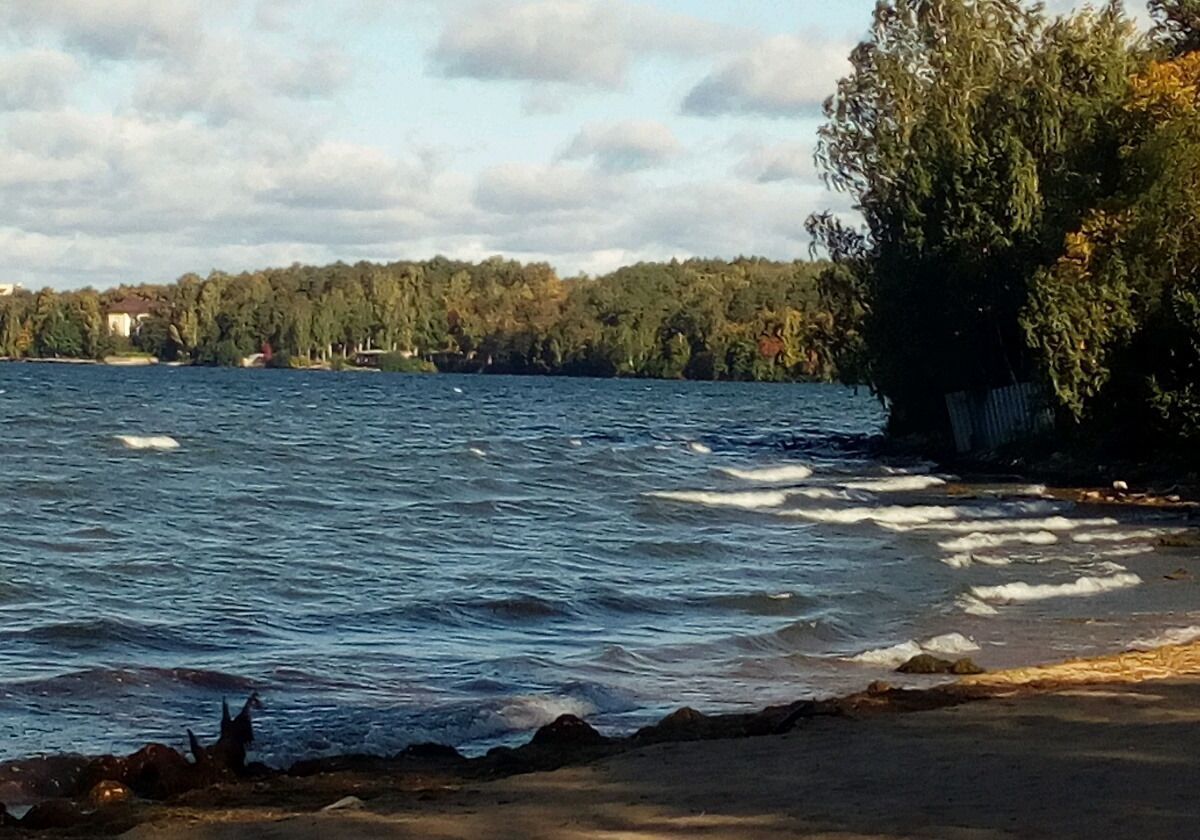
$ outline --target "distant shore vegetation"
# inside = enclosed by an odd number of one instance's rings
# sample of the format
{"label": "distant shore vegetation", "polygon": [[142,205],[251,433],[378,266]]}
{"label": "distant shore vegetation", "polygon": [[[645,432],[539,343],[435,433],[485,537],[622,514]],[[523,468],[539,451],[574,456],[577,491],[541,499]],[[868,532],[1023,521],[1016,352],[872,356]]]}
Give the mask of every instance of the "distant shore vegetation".
{"label": "distant shore vegetation", "polygon": [[[598,278],[561,279],[549,265],[493,258],[473,263],[437,258],[420,262],[302,265],[238,274],[186,275],[170,285],[125,286],[101,293],[93,290],[20,292],[0,298],[0,355],[13,359],[54,358],[102,359],[137,351],[165,360],[201,365],[240,366],[253,357],[257,363],[281,367],[347,367],[369,358],[371,366],[398,372],[442,371],[760,381],[831,380],[849,373],[834,366],[846,337],[822,302],[820,279],[826,264],[806,261],[778,262],[752,258],[636,264]],[[108,322],[109,313],[127,308],[131,300],[141,312],[128,338],[114,333]]]}

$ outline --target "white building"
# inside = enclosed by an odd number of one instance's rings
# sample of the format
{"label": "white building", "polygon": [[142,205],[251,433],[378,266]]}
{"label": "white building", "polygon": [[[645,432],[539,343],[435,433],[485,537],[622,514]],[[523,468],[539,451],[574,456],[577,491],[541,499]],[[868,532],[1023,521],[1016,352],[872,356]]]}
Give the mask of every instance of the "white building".
{"label": "white building", "polygon": [[13,295],[17,291],[21,290],[22,286],[20,284],[10,283],[0,283],[0,297]]}
{"label": "white building", "polygon": [[138,298],[129,298],[108,307],[106,319],[109,333],[127,338],[138,331],[139,324],[151,316],[151,306],[149,302]]}

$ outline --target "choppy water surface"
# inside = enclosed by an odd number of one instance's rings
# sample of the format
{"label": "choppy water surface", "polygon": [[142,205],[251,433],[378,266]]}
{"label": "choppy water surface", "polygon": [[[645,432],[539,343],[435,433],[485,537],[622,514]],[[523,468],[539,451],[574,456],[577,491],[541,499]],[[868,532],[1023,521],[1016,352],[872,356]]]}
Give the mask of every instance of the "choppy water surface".
{"label": "choppy water surface", "polygon": [[1154,547],[1160,535],[1182,523],[1150,514],[1078,509],[1039,497],[1038,488],[991,489],[966,495],[915,465],[873,462],[861,440],[880,429],[882,413],[871,399],[837,387],[76,367],[0,365],[0,760],[44,752],[128,750],[152,739],[181,745],[185,725],[210,733],[220,699],[259,690],[264,698],[259,756],[271,760],[336,751],[393,751],[412,741],[433,739],[475,749],[516,736],[569,710],[616,729],[629,729],[683,703],[715,711],[856,689],[922,648],[1002,665],[1198,635],[1194,585],[1163,580],[1190,552]]}

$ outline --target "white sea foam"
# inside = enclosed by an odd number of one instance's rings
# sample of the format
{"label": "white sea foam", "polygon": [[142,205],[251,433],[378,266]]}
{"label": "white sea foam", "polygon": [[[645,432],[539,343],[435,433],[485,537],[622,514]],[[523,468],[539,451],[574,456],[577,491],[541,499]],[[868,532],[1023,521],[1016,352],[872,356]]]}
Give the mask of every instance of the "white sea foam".
{"label": "white sea foam", "polygon": [[150,436],[118,435],[114,438],[130,450],[147,450],[166,451],[180,448],[179,442],[170,436],[162,435]]}
{"label": "white sea foam", "polygon": [[886,525],[889,529],[897,531],[911,531],[915,530],[963,533],[997,533],[1018,530],[1061,531],[1070,531],[1088,527],[1107,527],[1119,524],[1116,519],[1108,518],[1074,519],[1062,516],[1039,518],[1014,518],[990,520],[969,520],[919,525]]}
{"label": "white sea foam", "polygon": [[1142,544],[1130,546],[1111,548],[1095,552],[1095,556],[1102,557],[1128,557],[1139,556],[1155,552],[1157,548],[1153,545]]}
{"label": "white sea foam", "polygon": [[985,617],[998,615],[999,611],[991,605],[970,594],[959,595],[956,604],[964,613],[971,615]]}
{"label": "white sea foam", "polygon": [[657,491],[646,493],[647,496],[665,500],[714,507],[730,507],[751,510],[779,507],[785,504],[792,492],[783,490],[763,490],[759,491],[724,492],[712,491]]}
{"label": "white sea foam", "polygon": [[865,665],[892,668],[898,667],[914,657],[923,653],[950,655],[956,655],[978,651],[982,649],[974,641],[959,633],[948,633],[922,641],[910,640],[893,646],[867,651],[849,658],[849,661]]}
{"label": "white sea foam", "polygon": [[836,524],[853,524],[861,522],[915,524],[954,519],[960,515],[958,508],[946,506],[882,506],[876,507],[825,508],[821,509],[799,509],[786,511],[786,515],[799,517],[818,522]]}
{"label": "white sea foam", "polygon": [[1058,542],[1060,537],[1049,531],[1018,531],[1020,532],[992,533],[973,532],[962,537],[937,543],[946,552],[963,553],[1015,544],[1028,545],[1050,545]]}
{"label": "white sea foam", "polygon": [[[967,553],[961,553],[942,558],[941,562],[949,567],[960,569],[969,567],[973,565],[980,565],[992,567],[1005,567],[1017,562],[1018,558],[1012,555],[1000,555],[996,556],[990,555]],[[1045,562],[1045,558],[1021,557],[1022,562]]]}
{"label": "white sea foam", "polygon": [[1178,645],[1191,643],[1200,639],[1200,625],[1167,629],[1157,636],[1134,640],[1129,647],[1134,650],[1150,650],[1168,645]]}
{"label": "white sea foam", "polygon": [[578,438],[572,438],[569,442],[570,445],[574,447],[583,447],[583,441]]}
{"label": "white sea foam", "polygon": [[453,392],[457,394],[461,394],[463,393],[463,389],[457,386],[453,388]]}
{"label": "white sea foam", "polygon": [[843,500],[848,501],[856,499],[850,493],[844,490],[839,490],[826,487],[803,487],[789,489],[787,492],[791,495],[812,500]]}
{"label": "white sea foam", "polygon": [[851,481],[843,484],[847,489],[861,490],[879,493],[920,491],[947,484],[945,480],[935,476],[923,475],[897,475],[883,478]]}
{"label": "white sea foam", "polygon": [[781,593],[769,594],[768,597],[771,600],[789,600],[794,597],[793,593],[789,592],[779,592]]}
{"label": "white sea foam", "polygon": [[732,477],[746,481],[770,483],[792,481],[801,481],[812,476],[813,470],[806,466],[794,464],[749,469],[723,468],[722,472]]}
{"label": "white sea foam", "polygon": [[704,455],[712,454],[712,449],[708,446],[702,443],[696,442],[688,442],[688,448],[694,453]]}
{"label": "white sea foam", "polygon": [[487,453],[484,449],[477,447],[470,447],[468,450],[470,453],[478,457],[486,457]]}
{"label": "white sea foam", "polygon": [[495,716],[512,730],[531,730],[548,724],[565,714],[571,714],[583,719],[597,711],[594,705],[584,700],[564,697],[523,697],[516,699],[495,712]]}
{"label": "white sea foam", "polygon": [[1119,573],[1106,577],[1081,577],[1069,583],[1059,584],[1033,584],[1018,582],[995,586],[978,586],[970,588],[971,594],[982,601],[1001,604],[1034,601],[1063,597],[1085,597],[1141,585],[1142,580],[1138,575],[1130,573]]}
{"label": "white sea foam", "polygon": [[1120,542],[1136,540],[1156,539],[1167,534],[1178,532],[1183,529],[1159,528],[1161,529],[1135,529],[1089,532],[1080,533],[1073,536],[1073,541],[1087,544],[1101,542]]}

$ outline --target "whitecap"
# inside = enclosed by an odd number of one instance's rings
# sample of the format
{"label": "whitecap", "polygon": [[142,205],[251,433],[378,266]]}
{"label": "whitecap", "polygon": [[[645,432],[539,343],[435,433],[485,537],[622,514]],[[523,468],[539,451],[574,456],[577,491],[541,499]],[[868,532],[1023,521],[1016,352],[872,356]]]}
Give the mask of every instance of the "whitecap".
{"label": "whitecap", "polygon": [[1049,531],[1032,531],[1026,532],[991,533],[974,532],[962,537],[937,543],[940,549],[956,553],[971,552],[981,549],[998,547],[1011,544],[1034,545],[1050,545],[1058,542],[1060,537]]}
{"label": "whitecap", "polygon": [[712,454],[712,448],[700,442],[688,442],[688,448],[694,453],[704,455]]}
{"label": "whitecap", "polygon": [[987,520],[969,520],[919,525],[886,525],[889,529],[897,531],[911,531],[915,530],[968,533],[993,533],[1017,530],[1070,531],[1088,527],[1105,527],[1119,524],[1116,519],[1108,518],[1074,519],[1062,516],[1039,518],[1018,518]]}
{"label": "whitecap", "polygon": [[1137,639],[1130,643],[1130,648],[1134,650],[1150,650],[1169,645],[1179,645],[1186,644],[1200,640],[1200,626],[1190,626],[1184,627],[1170,628],[1155,636],[1148,638]]}
{"label": "whitecap", "polygon": [[552,722],[563,715],[568,714],[583,718],[595,713],[596,709],[593,704],[585,700],[573,698],[548,696],[546,697],[523,697],[515,699],[495,712],[495,717],[510,729],[521,731],[535,729]]}
{"label": "whitecap", "polygon": [[959,596],[956,600],[956,605],[966,614],[983,617],[999,615],[999,611],[991,605],[972,595],[965,594]]}
{"label": "whitecap", "polygon": [[484,449],[477,447],[470,447],[467,451],[478,457],[486,457],[487,453]]}
{"label": "whitecap", "polygon": [[880,493],[920,491],[947,484],[945,480],[935,476],[923,475],[898,475],[884,478],[861,480],[846,482],[842,485],[849,489]]}
{"label": "whitecap", "polygon": [[129,450],[147,450],[166,451],[180,448],[179,442],[170,436],[162,435],[150,436],[118,435],[114,438]]}
{"label": "whitecap", "polygon": [[980,600],[993,603],[1010,603],[1036,601],[1062,597],[1085,597],[1137,586],[1144,582],[1138,575],[1130,573],[1120,573],[1105,577],[1081,577],[1074,581],[1062,584],[1034,584],[1018,582],[994,586],[978,586],[970,588],[971,594]]}
{"label": "whitecap", "polygon": [[746,481],[759,482],[772,482],[801,481],[812,476],[813,471],[810,467],[794,464],[747,469],[722,468],[722,472],[732,477]]}
{"label": "whitecap", "polygon": [[977,651],[981,649],[979,645],[961,633],[954,632],[941,635],[922,641],[911,640],[891,646],[868,651],[849,657],[849,661],[865,665],[892,668],[898,667],[916,656],[924,653],[948,655],[955,655]]}
{"label": "whitecap", "polygon": [[1103,532],[1087,532],[1074,535],[1073,540],[1077,542],[1087,544],[1099,542],[1119,542],[1137,540],[1154,539],[1168,534],[1180,532],[1184,529],[1132,529],[1130,530],[1118,530]]}
{"label": "whitecap", "polygon": [[457,394],[462,394],[464,393],[462,388],[456,386],[453,388],[453,392]]}
{"label": "whitecap", "polygon": [[810,509],[799,509],[787,511],[785,515],[803,518],[822,523],[839,524],[854,524],[862,522],[916,524],[957,518],[961,514],[957,508],[944,506],[883,506],[879,507],[865,507]]}
{"label": "whitecap", "polygon": [[578,438],[573,438],[569,440],[569,444],[573,447],[581,447],[584,445],[582,440]]}
{"label": "whitecap", "polygon": [[784,505],[792,492],[781,490],[765,490],[759,491],[724,492],[712,491],[655,491],[647,493],[649,497],[671,501],[714,507],[730,507],[751,510],[778,507]]}

